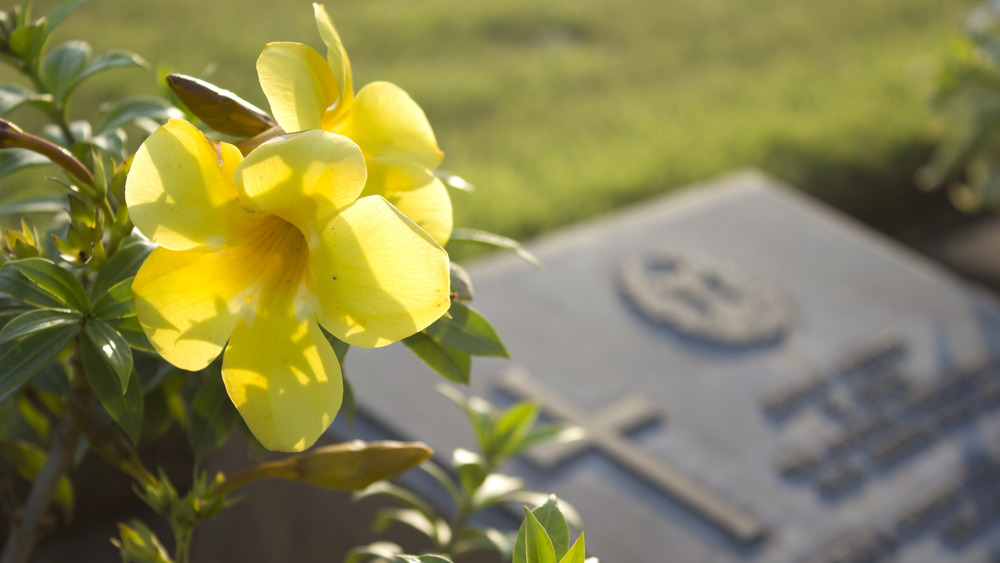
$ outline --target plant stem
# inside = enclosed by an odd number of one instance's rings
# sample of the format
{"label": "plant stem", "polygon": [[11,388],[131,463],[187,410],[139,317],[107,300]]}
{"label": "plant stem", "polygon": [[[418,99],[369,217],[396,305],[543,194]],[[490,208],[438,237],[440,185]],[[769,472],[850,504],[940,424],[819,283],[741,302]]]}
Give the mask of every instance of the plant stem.
{"label": "plant stem", "polygon": [[190,548],[194,530],[193,526],[182,523],[178,523],[172,520],[172,529],[175,541],[174,563],[189,563],[190,559]]}
{"label": "plant stem", "polygon": [[0,563],[26,563],[38,538],[38,528],[49,507],[56,487],[59,481],[66,473],[73,459],[80,434],[79,429],[70,418],[65,417],[55,433],[44,466],[32,486],[19,519],[12,523],[9,538],[0,559]]}
{"label": "plant stem", "polygon": [[[26,563],[39,537],[39,529],[43,519],[48,510],[58,483],[67,473],[73,461],[78,443],[81,437],[81,430],[72,417],[66,413],[52,432],[52,440],[43,467],[34,482],[25,501],[19,518],[11,518],[9,536],[0,556],[0,563]],[[78,338],[72,342],[72,356],[65,366],[73,383],[71,394],[77,398],[85,397],[89,392],[84,376]]]}

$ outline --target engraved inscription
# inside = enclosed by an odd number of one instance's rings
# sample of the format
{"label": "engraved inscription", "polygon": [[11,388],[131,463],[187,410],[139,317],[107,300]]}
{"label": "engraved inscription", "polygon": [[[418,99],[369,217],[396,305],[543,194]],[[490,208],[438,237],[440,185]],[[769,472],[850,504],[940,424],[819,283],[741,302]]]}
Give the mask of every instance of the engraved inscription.
{"label": "engraved inscription", "polygon": [[888,533],[881,531],[863,531],[851,534],[835,542],[814,558],[808,559],[809,563],[876,563],[887,560],[898,547],[898,542]]}
{"label": "engraved inscription", "polygon": [[957,485],[950,485],[942,488],[907,508],[897,517],[896,530],[901,537],[909,538],[923,533],[937,521],[958,506],[960,498],[961,486]]}
{"label": "engraved inscription", "polygon": [[862,485],[865,474],[864,470],[857,462],[850,461],[825,467],[820,473],[816,481],[818,490],[824,497],[834,499],[854,490]]}

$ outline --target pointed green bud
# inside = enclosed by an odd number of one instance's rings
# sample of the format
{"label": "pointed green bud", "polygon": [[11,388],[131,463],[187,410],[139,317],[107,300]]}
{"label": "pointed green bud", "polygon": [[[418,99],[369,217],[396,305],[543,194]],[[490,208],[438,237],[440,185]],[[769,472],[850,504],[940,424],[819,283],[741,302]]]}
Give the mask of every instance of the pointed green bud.
{"label": "pointed green bud", "polygon": [[43,253],[39,246],[37,233],[22,217],[21,222],[22,231],[18,231],[9,229],[6,230],[5,245],[4,252],[13,259],[29,258],[42,256]]}

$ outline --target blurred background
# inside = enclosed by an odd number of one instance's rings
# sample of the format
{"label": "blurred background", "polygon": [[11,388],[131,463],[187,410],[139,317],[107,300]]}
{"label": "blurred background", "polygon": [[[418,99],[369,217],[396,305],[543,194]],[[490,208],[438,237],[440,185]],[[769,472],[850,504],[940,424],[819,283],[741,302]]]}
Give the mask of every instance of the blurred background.
{"label": "blurred background", "polygon": [[[962,21],[977,3],[971,0],[500,0],[329,0],[325,2],[350,56],[357,88],[376,79],[394,82],[408,92],[426,112],[446,157],[441,167],[476,185],[474,193],[452,191],[456,226],[481,229],[524,240],[737,168],[756,167],[925,252],[937,239],[984,217],[959,214],[943,192],[918,191],[914,178],[954,127],[929,105],[942,65],[962,39]],[[158,76],[174,71],[203,78],[269,110],[256,78],[255,60],[269,41],[298,41],[323,50],[308,0],[154,0],[150,1],[88,0],[57,30],[54,40],[84,39],[99,53],[119,47],[139,54],[150,63],[150,70],[122,69],[96,76],[77,91],[69,117],[93,119],[102,100],[164,95]],[[0,180],[0,199],[36,181],[37,169]],[[44,121],[28,106],[5,116],[31,132]],[[273,488],[273,499],[304,499],[315,492]],[[60,1],[35,0],[36,14],[46,13]],[[0,82],[24,80],[11,70],[0,66]],[[92,540],[107,549],[106,532]],[[982,261],[983,253],[971,253],[967,263]],[[13,0],[0,0],[0,10],[12,7]]]}
{"label": "blurred background", "polygon": [[[974,3],[967,0],[760,0],[752,3],[733,0],[482,0],[474,3],[443,0],[329,0],[326,5],[351,57],[357,87],[376,79],[401,85],[426,111],[446,157],[442,167],[477,185],[475,194],[455,192],[456,224],[523,239],[738,167],[755,166],[883,229],[898,230],[937,206],[941,199],[920,194],[914,187],[914,173],[928,158],[939,135],[927,104],[933,70],[961,32],[960,21]],[[241,0],[128,2],[89,0],[57,31],[55,40],[85,38],[97,53],[113,48],[133,50],[158,68],[202,77],[268,110],[253,64],[268,41],[297,41],[321,48],[309,1]],[[159,95],[156,73],[124,68],[87,82],[76,95],[72,116],[92,116],[97,101],[141,94]],[[32,108],[20,108],[7,117],[27,128],[35,117]],[[46,13],[57,2],[38,0],[35,12]],[[1,80],[16,78],[4,69]]]}

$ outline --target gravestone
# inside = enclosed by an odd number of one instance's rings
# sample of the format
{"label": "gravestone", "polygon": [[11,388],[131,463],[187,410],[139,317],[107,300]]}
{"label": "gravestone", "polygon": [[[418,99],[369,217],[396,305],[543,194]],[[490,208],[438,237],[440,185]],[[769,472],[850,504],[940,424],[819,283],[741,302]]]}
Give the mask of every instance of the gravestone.
{"label": "gravestone", "polygon": [[[470,392],[500,404],[528,398],[539,403],[548,417],[581,425],[588,433],[586,441],[525,456],[504,470],[522,477],[533,490],[555,493],[577,507],[584,521],[589,551],[606,562],[898,562],[917,563],[1000,561],[1000,368],[1000,307],[933,265],[759,173],[746,171],[549,236],[528,247],[546,266],[541,272],[510,255],[494,256],[468,268],[478,296],[472,304],[494,324],[513,360],[475,359]],[[445,464],[454,447],[474,448],[472,433],[458,408],[433,390],[437,378],[400,344],[381,350],[351,350],[346,366],[363,418],[387,437],[428,441]]]}

